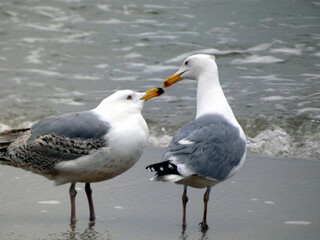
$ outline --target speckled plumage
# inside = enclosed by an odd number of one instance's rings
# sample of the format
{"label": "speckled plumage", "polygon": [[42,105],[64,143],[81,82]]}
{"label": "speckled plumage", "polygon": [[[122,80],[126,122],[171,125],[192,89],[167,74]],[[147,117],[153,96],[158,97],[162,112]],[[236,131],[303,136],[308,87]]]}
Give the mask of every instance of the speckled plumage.
{"label": "speckled plumage", "polygon": [[[6,148],[2,147],[2,151],[0,151],[0,159],[2,159],[3,163],[9,165],[22,168],[47,177],[53,179],[58,173],[55,168],[56,164],[62,161],[74,160],[82,156],[87,155],[92,151],[97,150],[102,147],[106,147],[107,143],[105,139],[101,137],[96,139],[89,139],[71,138],[63,136],[58,136],[53,134],[41,135],[36,136],[32,135],[30,129],[24,129],[23,131],[19,131],[20,135],[17,135],[17,131],[8,131],[1,134],[0,139],[3,143],[5,137],[10,139]],[[14,139],[14,135],[16,135],[16,139]]]}
{"label": "speckled plumage", "polygon": [[0,133],[0,164],[8,165],[28,170],[54,180],[57,185],[71,183],[69,192],[71,201],[71,222],[75,223],[75,200],[76,194],[75,183],[84,182],[90,210],[90,220],[94,220],[95,216],[91,194],[90,183],[104,181],[119,175],[126,171],[134,165],[140,157],[147,142],[148,130],[147,124],[141,114],[144,102],[163,93],[163,89],[152,89],[142,93],[126,90],[118,91],[102,101],[97,107],[91,110],[75,113],[71,113],[45,118],[33,124],[30,128],[10,130]]}

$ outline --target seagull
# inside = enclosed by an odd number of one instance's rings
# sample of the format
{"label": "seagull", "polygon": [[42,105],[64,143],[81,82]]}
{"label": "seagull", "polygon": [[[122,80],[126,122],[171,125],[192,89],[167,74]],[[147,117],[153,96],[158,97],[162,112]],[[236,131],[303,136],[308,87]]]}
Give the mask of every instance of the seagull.
{"label": "seagull", "polygon": [[208,230],[207,219],[207,206],[209,199],[210,191],[213,186],[229,178],[235,174],[244,163],[246,155],[246,137],[241,127],[237,121],[220,85],[217,67],[214,56],[203,54],[196,54],[187,58],[176,73],[164,80],[163,86],[168,87],[177,82],[186,79],[197,81],[197,103],[196,118],[183,126],[175,133],[172,140],[168,146],[161,162],[145,167],[156,174],[151,180],[176,183],[184,186],[182,197],[183,210],[182,225],[184,231],[186,227],[186,205],[188,201],[187,192],[187,187],[202,188],[206,188],[203,198],[204,203],[203,218],[199,224],[200,230],[204,232]]}
{"label": "seagull", "polygon": [[27,128],[10,130],[0,133],[0,163],[3,164],[28,170],[54,181],[56,185],[71,183],[69,191],[71,203],[71,224],[76,222],[75,198],[77,193],[75,186],[77,182],[85,182],[85,190],[89,205],[90,219],[91,223],[95,220],[95,216],[90,183],[108,180],[121,174],[133,166],[140,157],[147,142],[148,134],[148,127],[141,113],[144,102],[154,97],[159,96],[164,92],[161,88],[155,88],[145,92],[136,92],[129,90],[118,91],[106,98],[95,108],[91,110],[50,117],[40,120]]}

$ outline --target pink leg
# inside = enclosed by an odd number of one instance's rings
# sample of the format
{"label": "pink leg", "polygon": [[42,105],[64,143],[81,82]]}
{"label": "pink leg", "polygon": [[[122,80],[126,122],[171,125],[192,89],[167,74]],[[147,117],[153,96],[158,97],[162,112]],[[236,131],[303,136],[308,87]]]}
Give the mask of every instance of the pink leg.
{"label": "pink leg", "polygon": [[76,213],[75,200],[77,193],[77,191],[75,189],[75,183],[72,183],[69,189],[69,192],[71,204],[71,217],[70,219],[71,223],[75,223],[76,221]]}
{"label": "pink leg", "polygon": [[95,215],[93,202],[92,197],[92,190],[90,186],[90,183],[86,183],[85,186],[85,191],[87,196],[89,207],[90,215],[90,219],[88,220],[93,221],[95,220]]}
{"label": "pink leg", "polygon": [[203,215],[203,219],[202,222],[199,223],[201,231],[206,232],[208,229],[209,228],[207,224],[207,204],[209,200],[210,193],[211,187],[207,187],[207,189],[203,197],[204,207]]}
{"label": "pink leg", "polygon": [[185,230],[186,226],[186,206],[188,201],[187,192],[187,187],[185,184],[183,193],[182,198],[183,210],[182,225],[183,230]]}

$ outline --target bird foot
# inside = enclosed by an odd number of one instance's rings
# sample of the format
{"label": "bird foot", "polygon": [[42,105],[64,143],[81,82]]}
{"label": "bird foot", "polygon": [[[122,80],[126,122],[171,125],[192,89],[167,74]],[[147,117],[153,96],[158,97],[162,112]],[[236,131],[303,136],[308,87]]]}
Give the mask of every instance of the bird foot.
{"label": "bird foot", "polygon": [[76,228],[76,224],[77,220],[75,218],[74,220],[70,220],[70,227],[72,230],[73,232]]}
{"label": "bird foot", "polygon": [[186,230],[186,226],[188,226],[186,224],[182,224],[182,232],[183,234]]}
{"label": "bird foot", "polygon": [[199,225],[199,230],[204,233],[209,229],[209,227],[206,223],[202,222],[200,222]]}
{"label": "bird foot", "polygon": [[88,224],[89,228],[90,228],[94,227],[96,222],[94,221],[96,220],[91,221],[91,219]]}

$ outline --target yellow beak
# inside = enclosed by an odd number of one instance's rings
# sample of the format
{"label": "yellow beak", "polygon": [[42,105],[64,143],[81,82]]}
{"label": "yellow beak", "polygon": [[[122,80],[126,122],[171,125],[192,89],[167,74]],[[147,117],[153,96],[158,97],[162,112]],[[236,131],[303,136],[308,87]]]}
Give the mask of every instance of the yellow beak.
{"label": "yellow beak", "polygon": [[168,87],[172,85],[181,79],[181,74],[182,76],[183,72],[181,73],[172,75],[164,80],[163,82],[163,86],[164,88]]}
{"label": "yellow beak", "polygon": [[152,89],[144,92],[146,93],[140,100],[148,101],[149,99],[160,96],[161,95],[165,92],[164,91],[162,88],[154,88]]}

